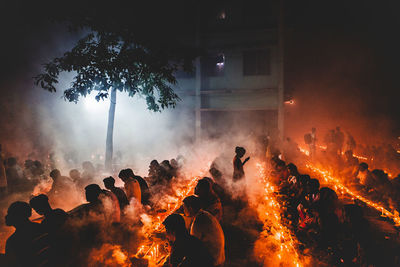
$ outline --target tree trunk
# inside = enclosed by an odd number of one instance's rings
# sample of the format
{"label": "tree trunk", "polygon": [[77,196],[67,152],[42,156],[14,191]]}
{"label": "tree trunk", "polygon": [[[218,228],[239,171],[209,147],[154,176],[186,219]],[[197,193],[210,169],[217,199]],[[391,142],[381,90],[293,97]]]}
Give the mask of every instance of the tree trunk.
{"label": "tree trunk", "polygon": [[113,140],[114,120],[115,116],[116,98],[116,93],[117,95],[116,89],[111,89],[110,107],[109,110],[108,121],[107,134],[106,143],[105,164],[105,170],[110,171],[112,171],[113,153]]}

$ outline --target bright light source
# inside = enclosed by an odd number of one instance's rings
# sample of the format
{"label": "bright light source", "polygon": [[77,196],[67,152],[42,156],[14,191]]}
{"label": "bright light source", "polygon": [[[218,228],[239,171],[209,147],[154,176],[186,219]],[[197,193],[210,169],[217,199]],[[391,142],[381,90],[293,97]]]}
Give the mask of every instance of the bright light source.
{"label": "bright light source", "polygon": [[85,109],[89,111],[90,112],[96,112],[101,111],[106,109],[108,102],[109,101],[102,101],[104,100],[97,101],[94,96],[88,95],[88,96],[82,99],[84,104]]}
{"label": "bright light source", "polygon": [[226,14],[225,9],[222,9],[217,16],[218,19],[221,20],[225,20],[226,18]]}
{"label": "bright light source", "polygon": [[216,61],[216,66],[219,68],[223,68],[224,66],[225,61],[225,57],[224,54],[219,54],[221,55],[218,55],[216,60],[217,62]]}
{"label": "bright light source", "polygon": [[283,103],[291,105],[295,104],[294,100],[288,100],[290,101],[286,101]]}

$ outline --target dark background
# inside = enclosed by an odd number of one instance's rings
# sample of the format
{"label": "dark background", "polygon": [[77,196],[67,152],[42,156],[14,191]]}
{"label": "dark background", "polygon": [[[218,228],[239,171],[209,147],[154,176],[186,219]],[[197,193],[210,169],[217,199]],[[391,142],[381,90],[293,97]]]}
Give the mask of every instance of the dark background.
{"label": "dark background", "polygon": [[[400,5],[397,1],[373,1],[369,0],[335,1],[285,1],[285,85],[287,94],[292,95],[297,104],[287,107],[286,126],[286,136],[302,136],[302,132],[314,126],[324,130],[340,125],[364,140],[391,138],[398,136],[400,131],[399,100],[399,76],[400,46],[399,33],[400,19],[398,13]],[[35,94],[35,90],[32,77],[39,72],[40,64],[60,54],[76,40],[77,34],[67,32],[66,27],[47,20],[66,6],[72,9],[80,9],[74,2],[60,2],[51,6],[25,1],[3,1],[1,5],[2,15],[0,19],[2,39],[0,46],[1,61],[0,68],[0,91],[2,136],[12,133],[26,135],[26,131],[35,125],[35,119],[24,115],[31,110],[23,103],[35,101],[31,96]],[[157,16],[157,12],[162,12],[153,0],[156,13],[148,16]],[[155,26],[144,23],[139,26],[145,28]],[[132,9],[136,8],[133,0]]]}

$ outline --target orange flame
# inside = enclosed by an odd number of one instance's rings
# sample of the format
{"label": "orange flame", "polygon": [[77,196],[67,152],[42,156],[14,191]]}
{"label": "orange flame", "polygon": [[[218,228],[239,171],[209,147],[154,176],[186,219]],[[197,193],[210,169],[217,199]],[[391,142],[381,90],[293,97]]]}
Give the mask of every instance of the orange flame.
{"label": "orange flame", "polygon": [[[282,223],[281,214],[282,208],[275,195],[275,186],[268,180],[268,175],[264,166],[258,163],[257,166],[259,170],[260,182],[264,189],[264,201],[259,206],[259,216],[264,224],[264,229],[255,245],[255,249],[256,255],[261,255],[264,265],[287,266],[295,266],[297,267],[304,266],[297,251],[296,246],[297,241],[288,228]],[[268,251],[268,255],[266,255],[266,251]]]}

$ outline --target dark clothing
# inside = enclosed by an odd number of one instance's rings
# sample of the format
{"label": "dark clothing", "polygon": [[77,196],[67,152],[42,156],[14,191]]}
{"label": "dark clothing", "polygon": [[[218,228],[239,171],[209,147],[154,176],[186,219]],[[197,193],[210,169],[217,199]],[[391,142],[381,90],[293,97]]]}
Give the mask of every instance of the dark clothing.
{"label": "dark clothing", "polygon": [[117,187],[113,187],[112,189],[111,187],[111,191],[117,198],[120,206],[121,212],[128,204],[129,206],[129,201],[123,189]]}
{"label": "dark clothing", "polygon": [[40,224],[31,222],[30,221],[22,228],[17,229],[8,239],[7,238],[5,252],[8,265],[6,266],[48,266],[49,256],[48,250],[49,246],[48,234],[44,232],[43,228]]}
{"label": "dark clothing", "polygon": [[59,231],[62,226],[63,226],[67,219],[68,215],[64,210],[60,209],[54,209],[46,215],[41,224],[44,228],[45,231],[49,233],[53,233]]}
{"label": "dark clothing", "polygon": [[134,176],[134,180],[135,178],[139,183],[141,191],[141,203],[144,205],[149,205],[150,203],[150,193],[148,185],[145,179],[144,179],[140,176]]}
{"label": "dark clothing", "polygon": [[234,169],[233,176],[233,180],[236,181],[240,180],[244,178],[244,175],[243,164],[241,160],[238,156],[235,156],[233,160],[233,165]]}
{"label": "dark clothing", "polygon": [[204,245],[200,240],[193,236],[188,234],[178,238],[175,242],[171,244],[171,253],[169,258],[169,262],[170,266],[175,267],[177,266],[182,267],[204,267],[213,266],[213,261],[212,257]]}

